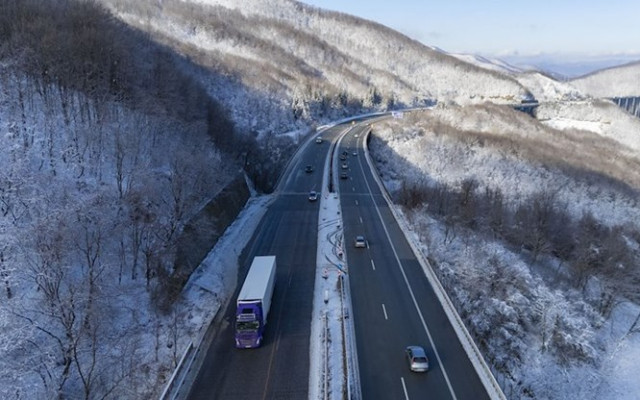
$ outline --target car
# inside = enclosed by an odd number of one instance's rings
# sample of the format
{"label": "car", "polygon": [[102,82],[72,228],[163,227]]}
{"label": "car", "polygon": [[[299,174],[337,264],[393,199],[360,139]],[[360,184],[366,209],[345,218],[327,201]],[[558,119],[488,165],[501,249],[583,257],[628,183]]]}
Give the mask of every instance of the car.
{"label": "car", "polygon": [[348,169],[348,164],[345,162],[344,164],[343,162],[341,168],[344,169]]}
{"label": "car", "polygon": [[312,165],[307,165],[305,168],[305,172],[308,173],[312,173],[313,171],[314,170]]}
{"label": "car", "polygon": [[414,372],[427,372],[429,368],[428,358],[425,351],[421,346],[412,345],[406,347],[405,352],[409,365],[410,370]]}
{"label": "car", "polygon": [[346,172],[342,172],[340,175],[340,179],[348,179],[348,174]]}
{"label": "car", "polygon": [[310,191],[309,193],[308,200],[314,202],[312,201],[316,201],[318,198],[318,193],[315,191]]}
{"label": "car", "polygon": [[354,137],[357,138],[360,136],[357,134],[355,134]]}
{"label": "car", "polygon": [[346,155],[342,154],[341,154],[339,158],[343,161],[347,159]]}
{"label": "car", "polygon": [[352,154],[353,156],[357,156],[357,152],[355,151],[353,151]]}
{"label": "car", "polygon": [[354,246],[357,248],[363,248],[367,246],[367,243],[365,237],[361,235],[357,236],[356,236],[354,243]]}
{"label": "car", "polygon": [[320,144],[324,141],[323,140],[319,135],[315,140],[316,143]]}

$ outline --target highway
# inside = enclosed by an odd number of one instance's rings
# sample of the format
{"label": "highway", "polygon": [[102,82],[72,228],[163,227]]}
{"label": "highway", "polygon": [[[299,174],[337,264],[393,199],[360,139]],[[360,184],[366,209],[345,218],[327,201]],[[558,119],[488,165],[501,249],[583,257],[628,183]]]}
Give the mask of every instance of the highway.
{"label": "highway", "polygon": [[[339,126],[326,131],[322,136],[329,139],[320,144],[312,142],[300,151],[281,177],[276,196],[240,258],[240,268],[237,287],[227,307],[214,321],[218,327],[189,393],[188,399],[289,399],[296,400],[308,398],[309,372],[309,345],[316,258],[319,202],[308,202],[309,190],[321,190],[322,172],[330,147],[330,140],[345,128]],[[274,296],[269,315],[263,345],[256,349],[236,349],[234,345],[234,330],[235,300],[253,258],[261,255],[276,255],[277,269]],[[306,165],[314,166],[314,171],[310,173],[305,172]]]}
{"label": "highway", "polygon": [[[363,142],[368,128],[365,123],[351,126],[339,125],[324,132],[321,145],[312,141],[299,151],[282,176],[275,198],[240,258],[238,285],[226,309],[221,311],[214,322],[216,329],[188,396],[193,399],[307,399],[309,394],[309,348],[317,241],[319,202],[310,202],[307,197],[310,190],[321,191],[322,173],[331,143],[348,130],[336,152],[347,151],[347,179],[338,179],[344,227],[358,364],[363,399],[489,399],[422,269],[388,207],[366,161]],[[263,346],[257,349],[241,350],[234,347],[233,323],[236,297],[253,258],[260,255],[277,255],[276,285]],[[404,355],[406,345],[422,345],[427,351],[431,366],[429,373],[411,373]],[[367,248],[354,248],[352,244],[356,235],[365,235],[368,241]],[[305,165],[312,165],[315,172],[305,172]]]}
{"label": "highway", "polygon": [[[387,205],[366,161],[362,145],[367,131],[366,125],[353,130],[342,140],[339,152],[348,152],[348,179],[340,179],[339,188],[347,248],[347,254],[360,379],[363,399],[485,399],[489,397],[461,345],[421,267]],[[411,373],[404,355],[404,348],[409,345],[422,345],[426,350],[431,365],[428,373]],[[368,242],[368,248],[355,248],[352,244],[356,235],[364,235]]]}

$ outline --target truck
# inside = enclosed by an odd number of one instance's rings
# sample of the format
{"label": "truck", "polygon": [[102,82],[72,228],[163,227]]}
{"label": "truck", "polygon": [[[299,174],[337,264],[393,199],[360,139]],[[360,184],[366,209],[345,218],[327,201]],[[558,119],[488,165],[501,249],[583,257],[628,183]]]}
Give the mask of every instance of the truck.
{"label": "truck", "polygon": [[240,291],[237,300],[235,327],[235,344],[237,348],[256,348],[261,345],[274,290],[275,285],[276,265],[276,256],[257,256],[253,260],[246,278]]}

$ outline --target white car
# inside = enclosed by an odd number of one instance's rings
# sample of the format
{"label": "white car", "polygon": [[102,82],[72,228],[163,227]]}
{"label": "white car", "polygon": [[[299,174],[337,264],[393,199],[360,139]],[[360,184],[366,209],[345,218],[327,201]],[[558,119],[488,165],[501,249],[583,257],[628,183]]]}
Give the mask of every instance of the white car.
{"label": "white car", "polygon": [[323,141],[324,140],[320,137],[317,137],[315,140],[316,143],[321,144]]}
{"label": "white car", "polygon": [[354,246],[357,248],[364,248],[368,245],[367,244],[365,237],[360,235],[361,236],[356,236],[354,243]]}
{"label": "white car", "polygon": [[309,201],[316,201],[318,198],[318,193],[315,191],[310,191],[308,198]]}

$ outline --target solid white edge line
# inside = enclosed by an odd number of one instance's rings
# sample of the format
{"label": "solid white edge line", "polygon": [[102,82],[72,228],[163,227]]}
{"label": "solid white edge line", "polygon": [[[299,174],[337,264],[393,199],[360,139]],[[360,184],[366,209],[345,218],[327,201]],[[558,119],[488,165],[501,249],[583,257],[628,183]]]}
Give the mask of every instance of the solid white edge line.
{"label": "solid white edge line", "polygon": [[[411,247],[426,276],[433,288],[457,336],[460,343],[463,347],[479,378],[483,384],[490,398],[494,400],[507,400],[507,398],[496,380],[482,354],[473,340],[443,287],[429,262],[411,237],[407,235],[408,228],[408,224],[404,216],[398,213],[393,204],[380,178],[377,174],[373,174],[373,178],[380,189],[383,197],[395,219],[400,226],[403,235]],[[376,171],[368,152],[366,145],[363,150],[367,164],[372,171]]]}
{"label": "solid white edge line", "polygon": [[[378,207],[376,205],[375,209],[385,233],[385,234],[392,249],[398,265],[413,302],[415,308],[419,316],[424,329],[428,337],[434,353],[437,359],[448,387],[453,399],[457,400],[456,396],[445,369],[429,330],[423,315],[420,309],[405,272],[389,233]],[[372,191],[368,181],[365,175],[365,181],[372,201],[375,205],[375,200],[373,197]],[[362,163],[359,163],[363,174],[365,173]]]}

